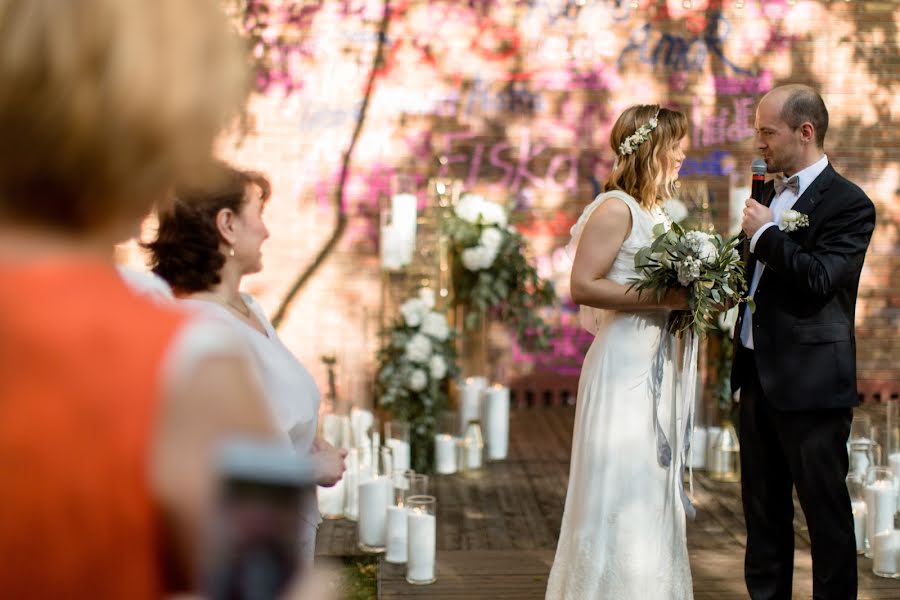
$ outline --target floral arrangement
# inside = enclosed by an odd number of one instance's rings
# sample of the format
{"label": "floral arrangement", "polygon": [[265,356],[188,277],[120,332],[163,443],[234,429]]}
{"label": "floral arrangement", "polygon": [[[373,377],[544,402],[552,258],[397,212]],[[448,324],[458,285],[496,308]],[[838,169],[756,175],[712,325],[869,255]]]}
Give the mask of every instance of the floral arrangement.
{"label": "floral arrangement", "polygon": [[535,268],[526,258],[526,245],[522,236],[508,221],[507,211],[500,205],[473,194],[465,194],[457,203],[452,214],[444,223],[444,232],[449,237],[453,266],[454,306],[468,306],[464,326],[469,329],[476,328],[486,313],[516,327],[519,342],[526,347],[545,347],[550,328],[539,314],[539,308],[553,305],[556,297],[551,283],[539,277]]}
{"label": "floral arrangement", "polygon": [[809,219],[807,215],[791,209],[782,211],[781,216],[781,222],[779,226],[780,230],[785,231],[789,233],[809,226]]}
{"label": "floral arrangement", "polygon": [[629,136],[620,144],[618,149],[620,155],[629,155],[635,152],[638,146],[649,140],[652,132],[658,125],[658,117],[659,111],[658,109],[656,115],[643,125],[638,127],[634,134]]}
{"label": "floral arrangement", "polygon": [[432,290],[422,289],[417,297],[410,298],[400,306],[400,315],[390,329],[387,343],[378,353],[379,365],[376,382],[380,406],[390,411],[395,419],[410,422],[410,438],[413,467],[417,472],[429,472],[433,464],[433,437],[436,425],[436,417],[447,408],[448,381],[457,375],[456,354],[453,342],[454,333],[449,326],[444,314],[434,310],[435,300]]}
{"label": "floral arrangement", "polygon": [[640,249],[635,257],[635,266],[641,276],[633,281],[629,289],[635,288],[640,291],[654,290],[660,300],[668,288],[679,286],[689,288],[689,311],[675,311],[668,327],[678,335],[691,328],[695,334],[702,334],[718,327],[717,318],[723,307],[747,301],[753,307],[752,299],[746,297],[747,285],[743,265],[736,247],[740,241],[737,235],[725,242],[720,235],[699,230],[686,231],[675,222],[669,229],[665,224],[659,224],[652,230],[655,238],[651,246]]}

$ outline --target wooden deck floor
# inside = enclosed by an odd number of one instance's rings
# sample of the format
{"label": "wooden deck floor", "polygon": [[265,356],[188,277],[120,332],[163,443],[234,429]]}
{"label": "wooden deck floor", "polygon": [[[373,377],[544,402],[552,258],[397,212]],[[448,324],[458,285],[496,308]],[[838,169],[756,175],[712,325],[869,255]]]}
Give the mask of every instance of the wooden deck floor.
{"label": "wooden deck floor", "polygon": [[[509,460],[491,464],[480,479],[469,479],[458,476],[437,476],[431,484],[438,503],[438,582],[427,587],[406,584],[404,568],[381,562],[379,570],[379,598],[386,600],[405,598],[542,600],[556,544],[565,498],[574,407],[518,409],[512,412]],[[699,517],[687,527],[696,600],[726,600],[747,598],[742,572],[745,537],[738,484],[712,482],[700,472],[695,472],[694,500]],[[324,522],[319,531],[316,553],[321,556],[357,555],[355,523],[341,520]],[[811,598],[811,570],[808,535],[799,506],[795,522],[796,546],[794,598]],[[876,577],[871,572],[871,560],[859,557],[860,599],[900,599],[900,582]]]}

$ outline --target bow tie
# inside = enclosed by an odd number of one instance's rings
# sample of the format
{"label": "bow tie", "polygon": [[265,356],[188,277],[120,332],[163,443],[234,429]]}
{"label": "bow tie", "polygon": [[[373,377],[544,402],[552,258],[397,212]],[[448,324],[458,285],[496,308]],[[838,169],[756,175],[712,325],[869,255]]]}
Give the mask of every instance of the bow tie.
{"label": "bow tie", "polygon": [[796,174],[786,179],[781,174],[775,176],[774,180],[774,185],[776,194],[780,194],[786,188],[792,191],[794,195],[799,195],[799,180]]}

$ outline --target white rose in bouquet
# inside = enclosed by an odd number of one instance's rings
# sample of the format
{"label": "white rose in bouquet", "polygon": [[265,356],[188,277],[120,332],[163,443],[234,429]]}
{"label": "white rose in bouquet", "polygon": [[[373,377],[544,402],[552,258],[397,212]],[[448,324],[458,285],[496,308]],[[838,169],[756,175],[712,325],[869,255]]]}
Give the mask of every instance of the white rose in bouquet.
{"label": "white rose in bouquet", "polygon": [[414,369],[409,376],[408,387],[413,391],[418,392],[424,390],[428,381],[426,373],[420,369]]}
{"label": "white rose in bouquet", "polygon": [[739,306],[734,306],[728,310],[719,314],[718,321],[719,328],[725,333],[732,332],[735,326],[738,316]]}
{"label": "white rose in bouquet", "polygon": [[481,208],[481,215],[484,224],[491,225],[495,225],[501,228],[507,226],[507,215],[505,209],[499,204],[492,202],[484,202]]}
{"label": "white rose in bouquet", "polygon": [[430,373],[432,378],[436,380],[441,380],[446,376],[447,370],[447,364],[443,357],[439,355],[436,355],[431,357],[430,366]]}
{"label": "white rose in bouquet", "polygon": [[480,237],[480,245],[497,252],[503,240],[503,234],[497,227],[488,227],[483,230]]}
{"label": "white rose in bouquet", "polygon": [[662,206],[664,210],[673,222],[679,223],[688,217],[689,212],[685,204],[680,200],[676,198],[669,198],[664,201]]}
{"label": "white rose in bouquet", "polygon": [[697,256],[704,264],[714,264],[718,258],[718,250],[713,242],[708,241],[701,244]]}
{"label": "white rose in bouquet", "polygon": [[435,305],[435,296],[434,291],[430,288],[422,288],[419,292],[419,298],[423,303],[428,310],[434,309]]}
{"label": "white rose in bouquet", "polygon": [[454,210],[456,214],[459,218],[472,223],[476,223],[482,212],[482,206],[486,203],[485,199],[481,196],[473,194],[464,194],[457,203]]}
{"label": "white rose in bouquet", "polygon": [[419,333],[412,336],[406,347],[405,354],[406,358],[412,362],[417,363],[426,363],[432,355],[432,345],[427,336]]}
{"label": "white rose in bouquet", "polygon": [[496,252],[484,246],[480,245],[464,249],[461,255],[461,259],[465,268],[471,271],[478,271],[490,267],[496,257]]}
{"label": "white rose in bouquet", "polygon": [[699,260],[691,257],[686,257],[677,268],[679,284],[686,286],[700,278],[701,263]]}
{"label": "white rose in bouquet", "polygon": [[400,307],[400,312],[407,326],[412,327],[417,327],[421,324],[423,317],[427,314],[429,310],[425,303],[420,298],[413,298],[404,302]]}
{"label": "white rose in bouquet", "polygon": [[449,335],[449,328],[446,319],[443,314],[432,311],[425,316],[420,329],[421,332],[438,340],[443,341],[447,339]]}

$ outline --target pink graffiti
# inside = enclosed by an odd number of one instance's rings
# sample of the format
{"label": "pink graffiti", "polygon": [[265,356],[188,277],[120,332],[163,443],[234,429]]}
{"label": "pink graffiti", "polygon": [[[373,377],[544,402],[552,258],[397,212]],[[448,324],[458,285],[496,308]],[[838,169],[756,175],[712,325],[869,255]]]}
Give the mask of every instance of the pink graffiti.
{"label": "pink graffiti", "polygon": [[[514,146],[505,142],[497,142],[489,145],[482,142],[476,142],[461,152],[447,153],[445,163],[441,166],[439,177],[445,177],[450,175],[452,164],[464,165],[466,186],[472,189],[480,178],[485,159],[490,166],[504,173],[499,185],[507,189],[511,195],[516,194],[524,184],[539,187],[554,187],[570,190],[576,188],[578,176],[578,154],[570,151],[555,154],[550,160],[544,175],[534,173],[528,164],[547,149],[547,145],[543,143],[532,144],[527,130],[518,145],[517,152],[513,153]],[[454,143],[477,138],[477,134],[472,132],[454,132],[445,135],[448,148],[453,148]],[[560,176],[566,177],[563,181],[559,181]]]}
{"label": "pink graffiti", "polygon": [[764,71],[757,76],[745,77],[738,77],[716,76],[714,79],[716,94],[721,95],[763,94],[771,90],[774,85],[774,77],[770,71]]}
{"label": "pink graffiti", "polygon": [[728,143],[739,142],[752,137],[755,131],[751,123],[753,116],[752,106],[755,102],[753,98],[746,97],[732,99],[732,108],[718,107],[712,117],[707,117],[702,114],[699,100],[695,95],[692,112],[693,130],[692,141],[694,145],[699,147],[716,146]]}

